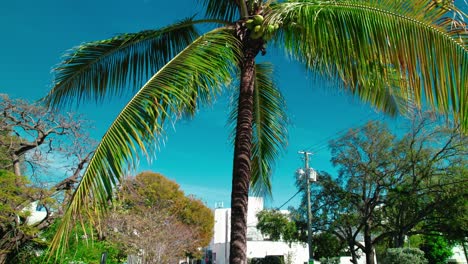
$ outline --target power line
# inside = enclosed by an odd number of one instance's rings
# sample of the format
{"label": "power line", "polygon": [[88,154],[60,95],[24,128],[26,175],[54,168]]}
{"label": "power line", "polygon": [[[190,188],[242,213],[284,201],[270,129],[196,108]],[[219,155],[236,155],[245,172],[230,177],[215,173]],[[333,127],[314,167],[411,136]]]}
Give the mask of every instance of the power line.
{"label": "power line", "polygon": [[282,205],[278,207],[277,206],[277,210],[279,210],[285,205],[291,201],[295,196],[301,192],[301,190],[298,190],[297,192],[284,203]]}
{"label": "power line", "polygon": [[[323,150],[327,148],[330,140],[335,139],[345,134],[350,129],[349,127],[341,130],[337,132],[333,135],[327,137],[319,141],[323,141],[321,142],[313,144],[307,148],[306,149],[306,150],[311,151],[313,150],[315,154],[316,153]],[[351,127],[356,127],[359,125],[361,126],[359,127],[352,132],[351,135],[354,135],[358,133],[364,128],[362,123],[360,122],[361,123],[357,123]],[[383,117],[379,117],[377,118],[368,120],[364,123],[372,122],[376,122],[383,119]],[[365,119],[367,119],[368,118],[362,118],[361,121]],[[369,117],[370,115],[366,116]]]}
{"label": "power line", "polygon": [[[342,129],[338,131],[333,135],[331,135],[319,141],[322,141],[329,142],[327,141],[333,138],[338,134],[345,133],[348,129],[349,131],[349,127]],[[352,127],[354,127],[362,123],[362,121],[366,120],[373,115],[370,113],[356,122]],[[314,144],[310,147],[305,149],[309,150],[312,146],[317,145],[318,144],[316,142],[316,144]],[[323,142],[322,143],[318,143],[319,144],[322,144]]]}

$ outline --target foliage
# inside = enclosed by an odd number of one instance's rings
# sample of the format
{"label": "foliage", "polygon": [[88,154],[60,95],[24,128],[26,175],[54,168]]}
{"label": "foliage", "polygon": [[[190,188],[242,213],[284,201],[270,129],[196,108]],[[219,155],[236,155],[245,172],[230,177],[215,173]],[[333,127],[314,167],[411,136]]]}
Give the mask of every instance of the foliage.
{"label": "foliage", "polygon": [[386,254],[385,258],[382,261],[383,264],[427,264],[428,262],[424,257],[424,252],[416,248],[388,248]]}
{"label": "foliage", "polygon": [[[464,177],[467,161],[467,138],[459,133],[457,129],[438,126],[437,122],[425,118],[412,122],[410,131],[398,138],[382,125],[377,123],[371,123],[361,128],[351,131],[346,135],[331,143],[332,160],[338,168],[338,177],[334,178],[325,172],[320,172],[320,181],[312,187],[313,198],[312,207],[314,218],[314,225],[316,229],[328,231],[347,244],[352,256],[356,254],[355,250],[359,248],[367,254],[372,254],[376,245],[387,240],[393,245],[402,246],[405,236],[423,233],[436,232],[457,233],[450,230],[462,231],[467,225],[462,222],[466,217],[466,195],[467,183]],[[305,220],[305,195],[299,211],[301,216]],[[304,184],[300,181],[298,185],[304,189]]]}
{"label": "foliage", "polygon": [[30,187],[29,181],[23,176],[17,176],[12,172],[0,169],[0,252],[4,255],[12,255],[17,247],[20,247],[24,241],[16,238],[26,237],[26,240],[32,239],[39,232],[39,228],[37,226],[28,224],[28,218],[31,214],[30,210],[27,209],[30,203],[32,196],[38,192],[38,188]]}
{"label": "foliage", "polygon": [[194,257],[200,257],[198,248],[207,246],[213,234],[214,218],[212,211],[200,201],[192,197],[186,197],[183,192],[179,189],[179,185],[159,174],[150,172],[145,172],[123,182],[118,192],[118,202],[105,221],[106,231],[106,239],[116,244],[123,253],[141,256],[143,263],[172,263],[184,257],[188,254]]}
{"label": "foliage", "polygon": [[[145,172],[123,182],[118,192],[118,202],[104,222],[106,228],[103,236],[88,224],[85,231],[81,226],[76,226],[70,237],[74,237],[69,244],[69,250],[62,256],[60,261],[64,263],[80,261],[87,263],[99,263],[102,252],[107,252],[108,261],[112,263],[123,261],[126,256],[131,254],[140,256],[144,263],[172,263],[184,257],[188,253],[197,258],[198,248],[208,245],[213,233],[214,218],[212,212],[200,201],[192,197],[186,197],[183,192],[179,189],[179,185],[159,174],[149,172]],[[46,243],[38,241],[26,243],[13,260],[19,263],[55,263],[47,255],[42,252],[47,251]],[[47,241],[52,238],[60,224],[59,220],[52,225],[39,237]]]}
{"label": "foliage", "polygon": [[334,235],[328,232],[321,232],[321,233],[314,235],[312,239],[314,248],[314,258],[319,259],[325,258],[328,259],[333,259],[334,257],[338,257],[344,255],[344,251],[346,244],[341,241]]}
{"label": "foliage", "polygon": [[[262,210],[257,215],[258,220],[257,229],[260,230],[262,234],[267,236],[270,239],[274,241],[284,241],[289,243],[296,242],[300,242],[307,243],[307,236],[303,236],[299,231],[297,225],[300,223],[296,221],[288,214],[277,210]],[[345,245],[333,234],[325,232],[322,232],[312,236],[312,242],[314,249],[314,257],[318,259],[323,258],[329,258],[342,255]]]}
{"label": "foliage", "polygon": [[424,237],[424,240],[420,248],[424,253],[425,258],[432,264],[442,264],[446,263],[448,259],[452,256],[453,252],[452,251],[453,245],[446,240],[443,236],[435,235],[429,235]]}
{"label": "foliage", "polygon": [[[12,166],[13,162],[9,152],[9,147],[4,144],[0,144],[0,169],[13,171],[13,167]],[[0,140],[3,142],[7,141],[12,142],[16,140],[14,136],[10,135],[9,134],[7,130],[0,129]]]}
{"label": "foliage", "polygon": [[[91,155],[90,148],[91,144],[88,135],[84,132],[86,122],[75,115],[69,114],[63,114],[47,109],[39,104],[11,98],[4,94],[0,94],[0,144],[1,196],[7,198],[0,203],[0,263],[7,261],[12,262],[7,258],[13,258],[23,244],[33,244],[41,230],[45,230],[57,218],[63,213],[62,208],[70,197],[75,185],[79,180],[81,173]],[[37,222],[31,222],[28,216],[36,211],[36,207],[41,207],[44,218]],[[68,176],[64,179],[56,179],[57,170]],[[55,160],[64,160],[63,164],[58,164]],[[51,165],[55,165],[54,172],[51,172]],[[10,171],[15,174],[9,173],[3,169]]]}
{"label": "foliage", "polygon": [[284,258],[283,256],[267,256],[264,258],[256,258],[250,259],[248,263],[251,264],[283,264],[285,263]]}
{"label": "foliage", "polygon": [[295,223],[289,219],[288,215],[283,212],[276,210],[263,210],[257,213],[258,222],[256,228],[260,230],[263,235],[267,235],[270,240],[277,241],[284,241],[290,243],[298,241],[297,233],[298,233]]}
{"label": "foliage", "polygon": [[[251,184],[265,184],[267,191],[278,150],[285,146],[285,118],[281,94],[270,79],[267,83],[256,66],[256,54],[265,55],[267,44],[276,45],[311,71],[337,81],[337,86],[390,114],[395,114],[425,103],[432,109],[454,116],[465,132],[468,126],[468,111],[466,100],[468,56],[466,24],[461,22],[466,16],[450,1],[419,0],[410,2],[389,0],[355,1],[305,1],[203,0],[206,18],[199,20],[191,18],[161,29],[118,35],[109,39],[82,44],[64,56],[64,61],[56,67],[53,88],[45,99],[46,103],[54,107],[92,99],[101,100],[110,95],[119,95],[130,89],[134,94],[102,139],[73,197],[53,244],[53,250],[64,249],[61,244],[68,239],[68,230],[83,211],[104,213],[115,186],[125,174],[127,167],[135,168],[140,153],[153,154],[163,136],[167,123],[185,116],[194,116],[200,106],[212,103],[232,81],[239,83],[237,113],[235,119],[232,201],[231,236],[230,258],[233,263],[246,263],[245,243],[247,204]],[[194,27],[199,23],[211,23],[220,27],[200,35]],[[256,26],[250,29],[249,19],[254,19]]]}
{"label": "foliage", "polygon": [[[101,256],[104,252],[107,253],[107,261],[110,263],[122,263],[126,258],[119,249],[117,245],[105,240],[99,238],[99,237],[95,230],[86,229],[86,233],[81,227],[77,226],[74,230],[73,235],[74,239],[70,241],[70,250],[61,258],[60,263],[91,263],[96,264],[100,263]],[[48,257],[47,250],[47,243],[54,235],[61,220],[59,220],[47,228],[41,235],[39,239],[32,241],[30,241],[21,246],[14,258],[10,260],[13,263],[25,263],[36,264],[57,263]]]}
{"label": "foliage", "polygon": [[[29,182],[26,178],[22,176],[18,177],[12,172],[4,170],[0,170],[0,221],[3,231],[3,227],[11,223],[12,217],[16,217],[18,210],[24,203],[28,201],[28,196],[32,191],[32,189],[27,187]],[[19,217],[23,218],[27,217],[27,213],[23,212]]]}

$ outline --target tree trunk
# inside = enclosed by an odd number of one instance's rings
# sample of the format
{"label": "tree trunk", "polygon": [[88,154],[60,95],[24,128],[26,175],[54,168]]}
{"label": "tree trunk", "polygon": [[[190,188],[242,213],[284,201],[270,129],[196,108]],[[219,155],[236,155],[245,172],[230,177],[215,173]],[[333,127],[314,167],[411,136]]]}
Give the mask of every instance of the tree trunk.
{"label": "tree trunk", "polygon": [[394,243],[393,247],[396,248],[400,248],[404,246],[405,236],[403,233],[398,233],[400,234],[395,235],[394,239]]}
{"label": "tree trunk", "polygon": [[254,78],[255,74],[255,57],[258,52],[253,48],[246,47],[244,53],[244,59],[241,66],[241,76],[236,133],[234,154],[232,187],[231,198],[231,236],[229,262],[232,264],[247,264],[246,247],[247,215],[249,190],[251,173],[251,157],[252,135],[253,105]]}
{"label": "tree trunk", "polygon": [[365,250],[364,251],[366,258],[366,264],[374,264],[375,257],[374,254],[374,249],[372,244],[372,240],[370,232],[370,228],[368,224],[366,224],[364,228],[364,240],[365,246],[364,244]]}
{"label": "tree trunk", "polygon": [[355,247],[354,242],[354,240],[350,240],[352,241],[348,241],[348,244],[351,256],[351,263],[356,264],[358,264],[358,258]]}
{"label": "tree trunk", "polygon": [[21,174],[21,169],[20,158],[15,154],[13,154],[12,157],[12,159],[14,170],[15,175],[20,176]]}
{"label": "tree trunk", "polygon": [[462,244],[462,246],[464,253],[465,258],[468,264],[468,254],[465,240],[464,238],[461,244]]}
{"label": "tree trunk", "polygon": [[32,237],[25,234],[21,231],[17,230],[19,231],[15,232],[15,236],[11,238],[9,234],[4,234],[0,239],[0,264],[5,264],[10,262],[9,260],[10,254],[20,247],[22,245],[27,241],[32,238]]}

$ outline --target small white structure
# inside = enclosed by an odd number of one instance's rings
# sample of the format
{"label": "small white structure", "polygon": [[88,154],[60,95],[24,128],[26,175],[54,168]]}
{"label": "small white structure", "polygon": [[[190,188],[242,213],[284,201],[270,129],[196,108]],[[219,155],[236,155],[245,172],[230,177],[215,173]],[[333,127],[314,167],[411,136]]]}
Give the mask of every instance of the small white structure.
{"label": "small white structure", "polygon": [[35,201],[31,203],[21,211],[24,212],[28,212],[31,214],[27,217],[26,222],[29,225],[33,225],[42,221],[47,217],[47,213],[48,212],[44,211],[37,210],[38,206],[38,201]]}
{"label": "small white structure", "polygon": [[453,255],[449,258],[449,262],[447,263],[456,263],[467,264],[466,257],[464,253],[463,247],[461,245],[457,245],[452,249]]}
{"label": "small white structure", "polygon": [[[290,259],[290,263],[299,264],[307,263],[308,259],[308,247],[306,243],[293,243],[290,245],[285,242],[277,242],[265,240],[265,239],[256,227],[258,221],[256,215],[259,212],[264,209],[263,198],[259,197],[249,197],[247,223],[247,258],[263,258],[272,255],[282,255],[286,261]],[[215,221],[214,228],[214,236],[210,244],[210,248],[213,253],[213,264],[225,264],[229,263],[230,231],[231,208],[216,208],[214,212]]]}

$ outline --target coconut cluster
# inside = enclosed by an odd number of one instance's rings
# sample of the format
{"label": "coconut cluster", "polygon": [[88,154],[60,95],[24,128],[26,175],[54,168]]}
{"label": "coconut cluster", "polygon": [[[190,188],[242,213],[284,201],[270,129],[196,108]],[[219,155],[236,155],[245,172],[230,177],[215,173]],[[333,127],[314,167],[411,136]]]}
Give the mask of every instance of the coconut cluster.
{"label": "coconut cluster", "polygon": [[255,15],[251,18],[253,19],[248,19],[246,22],[246,26],[250,31],[250,37],[253,39],[257,39],[270,35],[276,30],[279,28],[278,24],[272,25],[264,25],[263,23],[264,19],[263,16],[259,15]]}

